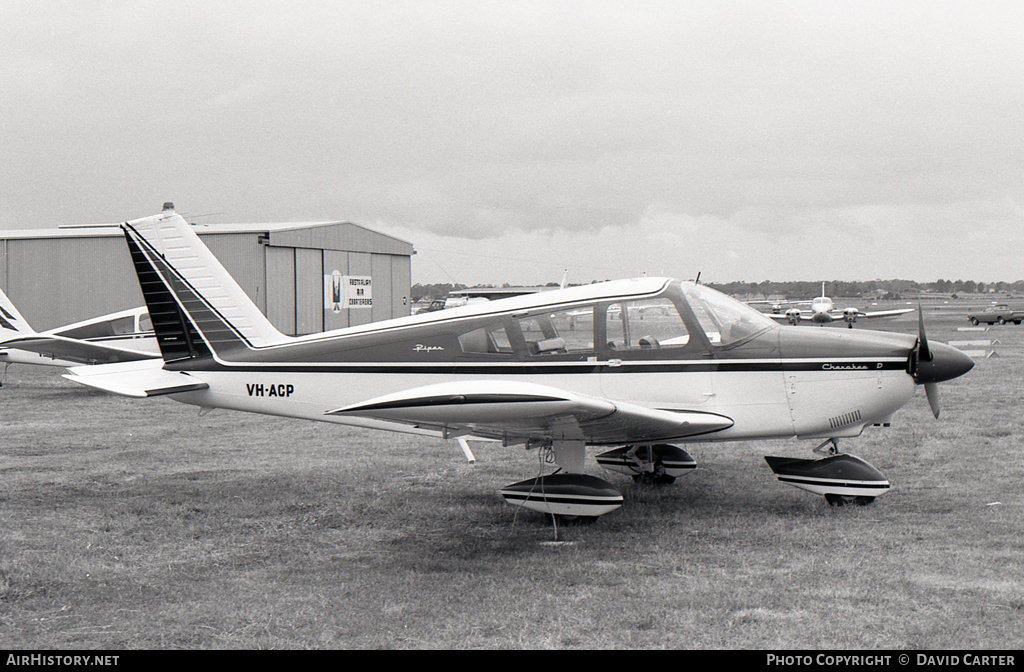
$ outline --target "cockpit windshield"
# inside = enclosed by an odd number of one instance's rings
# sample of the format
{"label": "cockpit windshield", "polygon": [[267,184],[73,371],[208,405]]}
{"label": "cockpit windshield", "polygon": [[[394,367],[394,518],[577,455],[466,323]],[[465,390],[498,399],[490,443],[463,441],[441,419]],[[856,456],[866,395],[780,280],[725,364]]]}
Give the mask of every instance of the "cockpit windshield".
{"label": "cockpit windshield", "polygon": [[726,346],[743,341],[757,334],[777,326],[775,322],[758,311],[745,304],[708,287],[681,281],[680,286],[694,314],[710,341],[715,345]]}

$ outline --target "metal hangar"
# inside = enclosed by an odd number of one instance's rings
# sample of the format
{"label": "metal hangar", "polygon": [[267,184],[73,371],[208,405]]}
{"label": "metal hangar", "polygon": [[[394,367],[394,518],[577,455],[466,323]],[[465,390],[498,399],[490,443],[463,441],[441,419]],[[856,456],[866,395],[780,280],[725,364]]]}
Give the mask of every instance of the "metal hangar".
{"label": "metal hangar", "polygon": [[[291,335],[314,333],[410,314],[411,256],[415,254],[412,244],[347,221],[325,222],[241,224],[193,224],[194,230],[279,331]],[[123,235],[117,225],[62,226],[56,229],[0,230],[0,286],[34,329],[40,331],[144,304]]]}

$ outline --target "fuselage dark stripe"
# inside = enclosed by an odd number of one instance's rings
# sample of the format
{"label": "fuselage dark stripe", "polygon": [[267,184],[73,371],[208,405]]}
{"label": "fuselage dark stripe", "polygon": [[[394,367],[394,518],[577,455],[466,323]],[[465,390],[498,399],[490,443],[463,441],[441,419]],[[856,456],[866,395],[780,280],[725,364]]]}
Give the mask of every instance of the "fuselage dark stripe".
{"label": "fuselage dark stripe", "polygon": [[829,372],[858,373],[906,371],[906,361],[880,361],[867,364],[860,362],[847,362],[845,366],[838,362],[816,363],[779,361],[775,362],[702,362],[659,363],[627,362],[614,366],[590,362],[547,364],[517,363],[502,364],[451,362],[418,364],[414,363],[346,363],[342,362],[317,364],[267,363],[249,363],[227,364],[210,360],[199,362],[189,362],[179,366],[170,364],[165,368],[172,369],[272,373],[351,373],[448,375],[455,374],[482,375],[546,375],[591,374],[618,375],[658,373],[761,372]]}

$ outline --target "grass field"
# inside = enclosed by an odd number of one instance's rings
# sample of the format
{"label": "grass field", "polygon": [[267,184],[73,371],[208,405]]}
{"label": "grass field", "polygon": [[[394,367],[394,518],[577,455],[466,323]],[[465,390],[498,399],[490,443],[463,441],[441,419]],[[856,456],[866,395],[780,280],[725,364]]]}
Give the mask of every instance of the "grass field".
{"label": "grass field", "polygon": [[[166,399],[130,400],[91,392],[59,378],[60,370],[13,366],[0,390],[0,648],[657,648],[800,648],[1017,649],[1024,645],[1024,520],[1021,380],[1024,373],[1024,326],[994,327],[985,333],[958,333],[966,305],[925,305],[929,336],[935,340],[999,339],[966,377],[942,385],[943,417],[934,421],[922,392],[894,417],[893,425],[841,443],[843,449],[870,461],[888,477],[894,488],[871,506],[830,508],[822,498],[777,483],[761,457],[766,453],[810,457],[811,441],[693,445],[699,469],[668,487],[643,487],[622,476],[601,474],[624,491],[625,506],[589,526],[554,530],[541,516],[504,505],[497,488],[537,474],[537,456],[517,448],[475,447],[478,463],[470,466],[454,443],[222,411],[199,416],[196,409]],[[871,327],[916,332],[916,316],[871,322]]]}

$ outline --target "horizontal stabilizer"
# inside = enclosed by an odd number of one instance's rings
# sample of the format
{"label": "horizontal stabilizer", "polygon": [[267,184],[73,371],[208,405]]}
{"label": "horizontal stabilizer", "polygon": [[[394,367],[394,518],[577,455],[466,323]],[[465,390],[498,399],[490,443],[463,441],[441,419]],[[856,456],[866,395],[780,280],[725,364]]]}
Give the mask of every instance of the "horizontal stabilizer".
{"label": "horizontal stabilizer", "polygon": [[909,313],[914,311],[914,309],[894,309],[892,310],[877,311],[865,312],[861,312],[858,317],[870,318],[889,317],[893,317]]}
{"label": "horizontal stabilizer", "polygon": [[409,425],[423,429],[435,429],[450,437],[469,435],[515,443],[531,440],[580,440],[593,444],[615,444],[674,439],[717,431],[733,426],[732,419],[712,413],[653,409],[575,393],[544,385],[496,380],[478,380],[435,384],[383,396],[333,410],[327,414],[360,417]]}
{"label": "horizontal stabilizer", "polygon": [[168,371],[162,368],[164,360],[150,360],[143,362],[128,362],[115,364],[92,366],[83,366],[71,368],[63,377],[80,384],[123,396],[140,398],[195,391],[207,389],[209,385],[183,372]]}
{"label": "horizontal stabilizer", "polygon": [[2,343],[4,347],[33,352],[53,359],[84,364],[102,364],[157,359],[161,359],[159,354],[54,335],[37,334],[37,335],[14,338]]}

